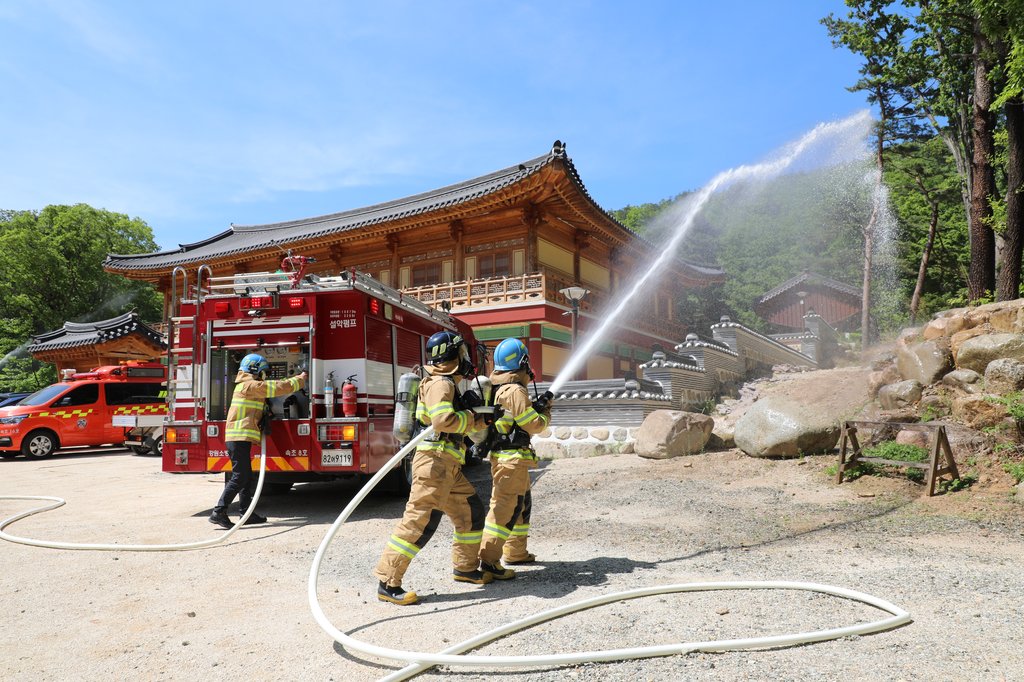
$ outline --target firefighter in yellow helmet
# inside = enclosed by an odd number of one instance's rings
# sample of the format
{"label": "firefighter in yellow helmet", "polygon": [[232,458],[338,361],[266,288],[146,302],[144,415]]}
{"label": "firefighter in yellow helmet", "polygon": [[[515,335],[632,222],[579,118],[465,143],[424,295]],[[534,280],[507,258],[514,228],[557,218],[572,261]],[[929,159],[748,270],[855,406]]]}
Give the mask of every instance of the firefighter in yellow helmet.
{"label": "firefighter in yellow helmet", "polygon": [[452,548],[453,580],[484,585],[492,580],[478,569],[478,556],[486,508],[473,487],[462,472],[466,452],[465,435],[486,428],[484,420],[465,407],[457,386],[460,380],[474,371],[461,335],[443,330],[431,336],[427,343],[428,365],[424,368],[428,375],[420,384],[415,418],[424,426],[431,425],[435,433],[418,444],[412,465],[412,486],[403,517],[395,527],[374,572],[379,581],[378,600],[403,605],[415,604],[418,600],[416,593],[402,589],[403,576],[412,560],[434,534],[443,514],[449,517],[455,530]]}
{"label": "firefighter in yellow helmet", "polygon": [[550,392],[535,401],[531,400],[526,386],[532,376],[526,346],[517,338],[508,338],[499,343],[494,352],[494,371],[489,375],[494,388],[494,403],[503,411],[492,427],[497,431],[490,453],[493,486],[480,552],[481,572],[501,581],[515,576],[514,570],[502,567],[502,555],[506,564],[522,564],[534,562],[536,556],[526,551],[532,504],[529,470],[537,466],[537,456],[530,443],[531,437],[547,428],[550,421]]}
{"label": "firefighter in yellow helmet", "polygon": [[[241,515],[250,506],[255,490],[257,480],[252,471],[251,462],[252,445],[261,443],[260,421],[262,417],[265,399],[288,395],[306,386],[307,372],[282,380],[265,380],[270,365],[264,357],[256,353],[250,353],[241,360],[236,378],[236,383],[226,420],[225,435],[226,446],[232,465],[232,472],[209,519],[212,523],[228,530],[234,526],[227,513],[228,508],[237,495]],[[245,524],[261,524],[267,519],[254,511]]]}

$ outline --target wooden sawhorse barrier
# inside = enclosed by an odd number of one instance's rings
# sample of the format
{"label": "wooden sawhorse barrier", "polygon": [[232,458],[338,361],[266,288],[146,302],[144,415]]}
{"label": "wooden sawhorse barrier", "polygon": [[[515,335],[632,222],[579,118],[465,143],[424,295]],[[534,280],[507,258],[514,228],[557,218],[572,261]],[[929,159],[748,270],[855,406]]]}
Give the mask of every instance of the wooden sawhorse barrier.
{"label": "wooden sawhorse barrier", "polygon": [[[932,424],[863,421],[847,421],[843,423],[840,441],[840,457],[836,480],[837,485],[842,483],[844,472],[860,463],[866,463],[922,469],[926,471],[926,484],[929,496],[934,496],[938,479],[943,475],[949,473],[955,481],[959,475],[951,450],[944,425]],[[856,436],[858,427],[895,427],[901,430],[928,432],[935,431],[928,462],[913,462],[874,457],[866,457],[861,454],[861,447]],[[851,446],[851,455],[847,458],[847,445]]]}

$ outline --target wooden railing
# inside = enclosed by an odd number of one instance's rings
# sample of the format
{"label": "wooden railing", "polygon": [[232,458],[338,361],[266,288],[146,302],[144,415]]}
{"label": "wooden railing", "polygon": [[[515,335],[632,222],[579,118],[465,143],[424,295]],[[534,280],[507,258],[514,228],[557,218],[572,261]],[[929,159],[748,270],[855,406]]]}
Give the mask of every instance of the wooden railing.
{"label": "wooden railing", "polygon": [[448,301],[452,311],[457,312],[469,308],[506,306],[513,303],[534,302],[542,303],[546,300],[545,279],[544,274],[529,274],[518,276],[468,280],[405,288],[401,290],[403,295],[415,298],[423,303],[436,307],[442,307],[442,301]]}
{"label": "wooden railing", "polygon": [[[472,309],[507,306],[524,303],[555,303],[570,308],[571,302],[561,294],[559,290],[575,285],[571,280],[544,273],[534,273],[522,275],[469,280],[406,288],[400,290],[404,296],[413,297],[426,304],[436,307],[444,307],[442,301],[447,301],[453,313]],[[686,333],[686,327],[678,322],[640,313],[630,316],[629,325],[682,342]],[[604,309],[610,297],[606,292],[591,290],[579,304],[580,310],[585,313]]]}

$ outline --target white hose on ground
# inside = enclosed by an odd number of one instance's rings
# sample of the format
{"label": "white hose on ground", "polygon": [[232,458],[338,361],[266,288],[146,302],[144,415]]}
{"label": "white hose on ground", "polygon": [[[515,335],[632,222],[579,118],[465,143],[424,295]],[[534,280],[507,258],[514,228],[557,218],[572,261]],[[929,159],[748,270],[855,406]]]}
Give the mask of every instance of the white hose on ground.
{"label": "white hose on ground", "polygon": [[[383,477],[393,468],[422,440],[434,431],[428,427],[398,452],[358,492],[336,519],[319,546],[311,565],[308,586],[309,604],[317,623],[337,642],[348,649],[393,660],[404,661],[412,664],[381,679],[389,681],[405,680],[435,665],[493,667],[534,667],[632,659],[680,654],[696,651],[725,651],[787,646],[836,639],[847,636],[868,634],[900,626],[911,621],[909,612],[887,601],[859,591],[808,582],[772,581],[710,582],[647,587],[599,596],[555,608],[498,627],[436,653],[408,651],[379,646],[358,640],[335,628],[321,609],[317,592],[320,567],[324,556],[340,527]],[[575,612],[614,602],[669,593],[721,590],[779,589],[812,591],[861,602],[892,614],[880,620],[818,631],[740,639],[676,643],[666,645],[549,655],[503,656],[460,655],[461,653],[513,632]]]}
{"label": "white hose on ground", "polygon": [[206,540],[182,544],[138,545],[90,543],[77,543],[41,540],[13,535],[4,532],[5,528],[19,520],[35,514],[58,508],[66,503],[63,498],[47,496],[0,495],[0,499],[15,500],[44,500],[52,503],[34,508],[3,520],[0,524],[0,539],[21,544],[54,549],[108,551],[171,551],[200,549],[216,545],[228,539],[252,514],[259,500],[265,478],[266,464],[266,436],[262,435],[261,443],[260,464],[257,485],[252,502],[236,524],[219,536]]}

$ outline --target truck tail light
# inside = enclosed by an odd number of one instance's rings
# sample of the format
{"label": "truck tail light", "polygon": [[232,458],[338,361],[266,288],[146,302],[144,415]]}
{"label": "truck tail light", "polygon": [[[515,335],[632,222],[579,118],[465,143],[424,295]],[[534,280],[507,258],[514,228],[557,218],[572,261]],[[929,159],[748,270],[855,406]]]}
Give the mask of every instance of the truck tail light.
{"label": "truck tail light", "polygon": [[300,297],[291,297],[287,299],[289,309],[298,309],[303,307],[303,299]]}
{"label": "truck tail light", "polygon": [[199,429],[196,427],[167,427],[165,435],[165,443],[195,443],[199,442]]}
{"label": "truck tail light", "polygon": [[320,425],[318,428],[318,440],[323,442],[332,441],[356,441],[356,424],[330,424],[328,425]]}

